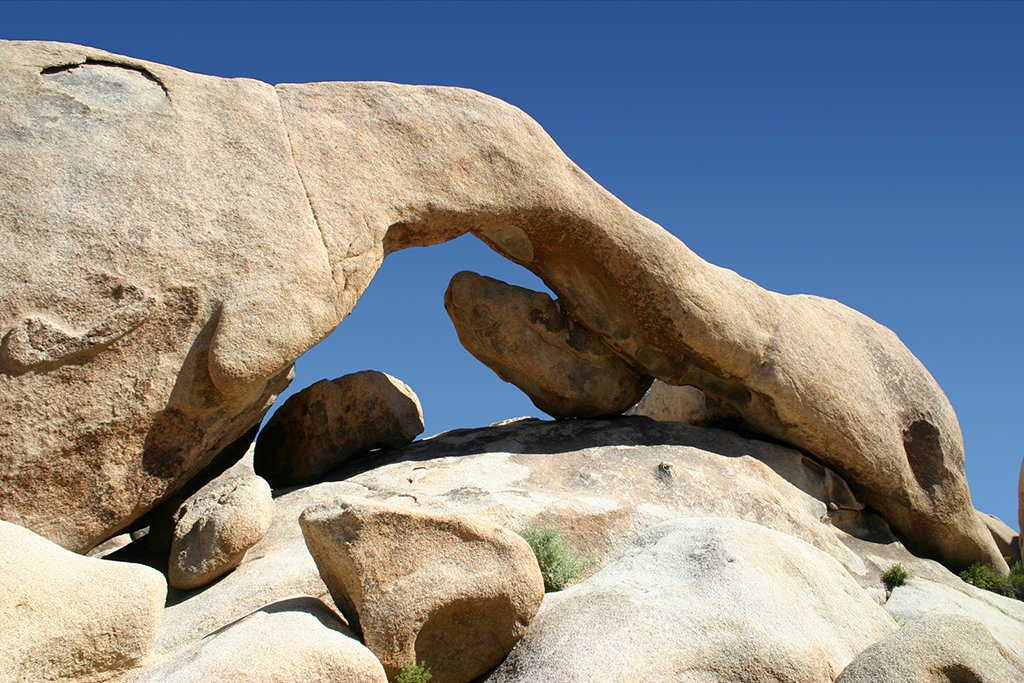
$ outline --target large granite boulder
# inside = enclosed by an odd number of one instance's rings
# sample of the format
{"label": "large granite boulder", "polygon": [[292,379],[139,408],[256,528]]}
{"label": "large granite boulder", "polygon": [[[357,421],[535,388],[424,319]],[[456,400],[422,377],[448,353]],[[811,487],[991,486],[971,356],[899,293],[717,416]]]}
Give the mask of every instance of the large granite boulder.
{"label": "large granite boulder", "polygon": [[652,382],[652,378],[637,371],[616,354],[594,333],[576,323],[565,311],[563,305],[546,294],[511,285],[464,270],[453,277],[445,293],[444,304],[463,346],[504,380],[512,383],[525,392],[537,407],[554,417],[597,417],[621,413],[638,401]]}
{"label": "large granite boulder", "polygon": [[167,588],[164,576],[149,567],[78,556],[20,526],[0,521],[0,682],[90,680],[103,678],[145,663],[152,653],[160,624]]}
{"label": "large granite boulder", "polygon": [[274,518],[275,508],[270,487],[265,480],[257,476],[248,465],[240,463],[205,486],[181,505],[176,513],[168,566],[168,581],[174,588],[187,589],[203,586],[222,576],[240,563],[248,549],[260,541],[266,534]]}
{"label": "large granite boulder", "polygon": [[933,378],[892,332],[837,302],[815,297],[778,295],[699,258],[674,236],[624,205],[570,161],[534,120],[502,101],[465,89],[350,82],[269,85],[255,81],[202,76],[89,48],[56,43],[2,42],[0,54],[0,235],[7,247],[0,255],[0,426],[0,518],[18,521],[69,548],[85,551],[153,508],[256,422],[287,382],[293,360],[328,334],[350,312],[387,252],[439,243],[468,232],[543,278],[576,322],[594,332],[630,365],[665,382],[694,385],[741,417],[749,428],[809,452],[843,475],[865,503],[882,512],[906,543],[957,568],[978,560],[1006,569],[989,534],[975,517],[963,471],[963,444],[955,414]]}
{"label": "large granite boulder", "polygon": [[926,617],[895,632],[865,650],[840,675],[835,683],[1005,683],[1024,679],[1024,663],[1009,652],[996,641],[982,623],[965,616],[945,614]]}
{"label": "large granite boulder", "polygon": [[650,528],[634,542],[620,558],[584,582],[559,593],[549,595],[530,630],[506,661],[486,680],[490,683],[529,681],[644,681],[650,683],[725,681],[756,683],[831,683],[859,652],[897,629],[897,625],[832,558],[802,541],[748,522],[715,518],[694,518],[669,521]]}
{"label": "large granite boulder", "polygon": [[529,545],[516,534],[479,519],[430,513],[352,497],[311,507],[299,518],[307,545],[335,601],[351,624],[358,624],[367,647],[379,658],[391,681],[408,664],[424,661],[441,682],[467,683],[497,665],[525,633],[543,598],[544,587],[539,568]]}
{"label": "large granite boulder", "polygon": [[417,395],[403,382],[382,372],[368,370],[350,374],[333,380],[322,380],[291,396],[272,416],[257,439],[253,462],[255,470],[275,487],[310,483],[349,458],[378,448],[395,448],[409,443],[425,429],[422,408]]}

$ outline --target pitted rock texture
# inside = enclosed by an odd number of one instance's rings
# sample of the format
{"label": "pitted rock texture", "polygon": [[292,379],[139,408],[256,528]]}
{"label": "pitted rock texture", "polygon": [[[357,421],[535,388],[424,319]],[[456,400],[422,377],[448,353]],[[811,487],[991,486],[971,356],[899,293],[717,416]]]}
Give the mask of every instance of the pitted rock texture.
{"label": "pitted rock texture", "polygon": [[941,614],[927,617],[902,628],[866,649],[840,675],[836,683],[964,683],[1005,683],[1024,679],[1024,663],[1000,645],[982,623],[962,615]]}
{"label": "pitted rock texture", "polygon": [[107,677],[145,663],[152,653],[160,624],[167,588],[164,577],[156,570],[143,566],[80,556],[64,549],[20,526],[0,521],[0,630],[0,682],[91,680]]}
{"label": "pitted rock texture", "polygon": [[505,662],[486,680],[490,683],[512,683],[522,681],[644,681],[650,683],[703,683],[707,681],[742,681],[746,683],[831,683],[860,651],[897,629],[896,624],[831,557],[793,537],[743,521],[714,518],[692,518],[664,522],[647,530],[617,560],[579,585],[548,595],[529,632]]}
{"label": "pitted rock texture", "polygon": [[553,417],[597,417],[621,413],[638,401],[653,380],[627,364],[593,333],[578,324],[567,315],[560,301],[554,301],[546,294],[511,285],[464,270],[453,277],[445,294],[445,307],[465,348],[507,382],[511,382],[527,394],[536,406]]}
{"label": "pitted rock texture", "polygon": [[388,252],[442,242],[468,232],[541,277],[577,322],[600,336],[627,363],[672,385],[694,385],[741,417],[751,433],[765,434],[809,452],[843,475],[865,503],[881,511],[907,544],[956,568],[977,560],[1006,569],[989,534],[975,517],[963,470],[963,443],[954,411],[932,377],[891,331],[837,302],[810,296],[782,296],[702,260],[673,235],[625,206],[568,159],[538,124],[517,108],[477,92],[455,88],[348,82],[277,85],[202,76],[89,48],[55,43],[3,42],[0,49],[0,223],[6,248],[0,255],[0,336],[0,519],[16,519],[68,548],[86,551],[156,505],[257,421],[287,382],[293,360],[328,334],[350,311]]}
{"label": "pitted rock texture", "polygon": [[424,431],[422,407],[416,394],[403,382],[382,372],[362,371],[331,380],[322,380],[291,396],[271,418],[259,436],[254,453],[254,469],[275,487],[310,483],[351,457],[381,448],[388,449],[406,445]]}
{"label": "pitted rock texture", "polygon": [[270,486],[246,465],[238,464],[208,484],[182,504],[175,514],[175,523],[169,557],[168,580],[171,586],[181,589],[190,589],[206,585],[231,570],[240,563],[248,549],[260,541],[269,529],[275,514],[275,507]]}
{"label": "pitted rock texture", "polygon": [[520,639],[539,608],[544,594],[543,580],[532,550],[520,536],[480,519],[419,511],[358,498],[344,498],[308,508],[299,519],[307,545],[334,599],[351,624],[359,624],[365,645],[379,658],[391,681],[408,663],[426,661],[439,682],[467,683],[497,665]]}

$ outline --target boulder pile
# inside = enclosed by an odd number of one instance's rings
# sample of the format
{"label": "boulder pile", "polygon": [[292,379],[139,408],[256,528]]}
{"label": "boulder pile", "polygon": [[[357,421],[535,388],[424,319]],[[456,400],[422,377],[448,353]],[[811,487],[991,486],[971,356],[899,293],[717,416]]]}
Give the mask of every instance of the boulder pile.
{"label": "boulder pile", "polygon": [[[954,411],[931,375],[891,331],[833,300],[777,294],[699,258],[674,236],[624,205],[571,162],[534,120],[500,100],[470,90],[377,83],[270,84],[205,76],[77,45],[0,40],[0,408],[0,682],[395,681],[413,664],[427,667],[436,683],[594,680],[794,682],[1024,680],[1024,602],[974,587],[952,573],[978,562],[1000,579],[1020,552],[1019,533],[974,509],[966,483],[962,439]],[[423,409],[411,388],[385,373],[368,371],[316,383],[288,400],[257,437],[260,422],[292,378],[294,360],[330,333],[352,309],[387,253],[446,241],[468,232],[542,278],[556,298],[465,271],[453,277],[444,302],[464,346],[556,420],[521,419],[414,440],[423,430]],[[569,588],[546,594],[540,566],[564,557]],[[902,583],[882,578],[897,563],[908,572]],[[1019,491],[1024,523],[1024,466]]]}

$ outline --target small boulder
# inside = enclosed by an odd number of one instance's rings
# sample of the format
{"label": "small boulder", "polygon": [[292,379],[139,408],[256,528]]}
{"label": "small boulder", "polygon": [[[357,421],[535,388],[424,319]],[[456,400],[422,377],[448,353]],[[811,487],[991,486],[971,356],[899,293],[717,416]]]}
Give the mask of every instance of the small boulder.
{"label": "small boulder", "polygon": [[202,488],[178,508],[171,546],[168,575],[171,586],[181,589],[191,589],[206,585],[236,567],[242,560],[247,550],[261,540],[269,528],[276,512],[270,485],[245,465],[240,464],[231,468]]}
{"label": "small boulder", "polygon": [[467,683],[497,665],[525,633],[543,598],[544,588],[540,570],[528,544],[516,534],[480,519],[431,513],[354,498],[342,498],[333,503],[311,506],[299,519],[309,549],[335,602],[351,624],[360,626],[365,644],[380,660],[391,681],[408,663],[425,661],[437,680],[446,683]]}
{"label": "small boulder", "polygon": [[1014,529],[997,517],[980,511],[975,511],[978,517],[991,534],[1001,555],[1010,558],[1010,563],[1021,562],[1020,535]]}
{"label": "small boulder", "polygon": [[860,651],[897,629],[894,622],[835,560],[801,540],[744,521],[716,518],[692,518],[667,521],[649,528],[617,560],[579,585],[548,595],[528,634],[489,679],[488,683],[513,683],[541,681],[643,681],[647,683],[675,683],[679,681],[733,681],[787,683],[831,683]]}
{"label": "small boulder", "polygon": [[613,352],[597,335],[577,323],[567,313],[562,303],[543,293],[515,286],[464,270],[453,277],[445,294],[445,307],[465,348],[506,382],[510,382],[526,393],[536,406],[553,417],[596,417],[621,413],[639,400],[654,379],[638,371]]}
{"label": "small boulder", "polygon": [[895,632],[865,650],[844,671],[834,683],[955,683],[960,681],[974,683],[1001,683],[1024,680],[1024,664],[998,643],[983,624],[965,616],[950,614],[939,614],[926,617]]}
{"label": "small boulder", "polygon": [[165,578],[157,571],[145,566],[85,557],[69,551],[20,526],[0,521],[0,658],[0,683],[78,679],[106,676],[142,664],[154,649],[167,590]]}
{"label": "small boulder", "polygon": [[142,672],[132,683],[285,683],[300,681],[304,683],[385,683],[387,679],[379,662],[369,650],[359,643],[326,605],[313,597],[293,597],[268,605],[217,630],[195,643]]}
{"label": "small boulder", "polygon": [[417,396],[406,384],[387,374],[375,371],[362,371],[331,380],[322,380],[291,396],[271,418],[258,437],[254,454],[254,469],[275,488],[309,483],[353,456],[379,448],[392,449],[412,442],[424,429],[422,408]]}
{"label": "small boulder", "polygon": [[645,416],[660,421],[681,422],[700,426],[708,424],[714,416],[708,405],[707,398],[703,391],[693,386],[687,385],[676,386],[667,384],[656,379],[638,403],[625,412],[629,415]]}

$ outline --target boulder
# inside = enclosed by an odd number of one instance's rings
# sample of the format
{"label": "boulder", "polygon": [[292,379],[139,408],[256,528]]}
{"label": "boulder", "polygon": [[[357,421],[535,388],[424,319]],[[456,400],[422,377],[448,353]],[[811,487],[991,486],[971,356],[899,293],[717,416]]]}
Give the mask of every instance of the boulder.
{"label": "boulder", "polygon": [[101,678],[143,664],[151,654],[156,640],[167,589],[164,577],[152,568],[80,556],[64,549],[20,526],[0,521],[0,628],[0,683]]}
{"label": "boulder", "polygon": [[195,588],[206,585],[236,567],[242,560],[247,550],[262,539],[273,521],[275,510],[271,489],[265,480],[257,476],[249,467],[240,464],[228,470],[183,503],[177,510],[168,568],[168,579],[171,586],[181,589]]}
{"label": "boulder", "polygon": [[961,681],[976,683],[1003,683],[1024,679],[1024,664],[999,644],[983,624],[968,617],[948,613],[924,618],[891,634],[862,652],[840,675],[835,683],[955,683]]}
{"label": "boulder", "polygon": [[424,661],[440,682],[467,683],[497,665],[521,638],[539,608],[544,591],[540,570],[529,546],[520,536],[482,520],[461,516],[436,514],[354,498],[343,498],[329,504],[320,504],[307,509],[299,520],[307,545],[333,598],[351,624],[358,624],[367,647],[379,658],[391,681],[409,663]]}
{"label": "boulder", "polygon": [[766,434],[814,455],[845,478],[864,503],[880,511],[907,544],[956,568],[978,561],[1006,569],[992,539],[975,516],[963,471],[963,443],[954,411],[932,377],[892,332],[833,300],[771,293],[734,273],[701,260],[672,234],[628,208],[577,167],[533,119],[501,100],[458,88],[351,82],[280,84],[208,77],[72,44],[4,41],[0,48],[0,237],[6,246],[0,256],[0,519],[16,520],[69,548],[86,551],[157,505],[259,419],[289,380],[294,359],[326,336],[350,312],[387,253],[472,234],[545,280],[571,318],[596,334],[632,367],[671,384],[696,386],[742,419],[750,433]]}
{"label": "boulder", "polygon": [[665,522],[648,529],[614,562],[579,585],[548,595],[530,630],[506,661],[487,679],[488,683],[510,683],[519,681],[640,680],[652,683],[744,680],[751,683],[832,682],[860,651],[897,629],[896,624],[832,558],[802,541],[748,522],[715,518],[692,518]]}
{"label": "boulder", "polygon": [[915,578],[912,572],[910,582],[895,588],[885,604],[885,609],[903,623],[912,624],[931,616],[940,615],[965,616],[982,623],[996,640],[1017,659],[1024,661],[1024,603],[995,593],[977,588],[962,581],[958,588],[930,580]]}
{"label": "boulder", "polygon": [[999,551],[1004,558],[1009,558],[1011,563],[1021,562],[1020,537],[1019,533],[996,516],[977,511],[979,518],[989,531],[993,538]]}
{"label": "boulder", "polygon": [[574,321],[566,312],[563,303],[543,293],[511,285],[464,270],[452,278],[444,296],[445,307],[465,348],[506,382],[512,383],[525,392],[539,409],[557,418],[576,417],[596,417],[621,413],[639,400],[654,379],[638,371],[613,352],[599,337]]}
{"label": "boulder", "polygon": [[326,605],[312,597],[294,597],[267,605],[212,632],[194,644],[145,669],[123,683],[270,683],[336,683],[386,683],[387,679],[379,662],[370,651],[361,644]]}
{"label": "boulder", "polygon": [[656,380],[636,405],[625,411],[627,415],[645,416],[655,420],[681,422],[696,425],[708,425],[715,416],[708,404],[706,395],[699,389],[690,385],[675,386]]}
{"label": "boulder", "polygon": [[424,430],[422,407],[415,393],[400,380],[378,371],[362,371],[331,380],[322,380],[293,395],[276,411],[258,437],[254,454],[254,469],[275,487],[310,483],[351,457],[377,449],[395,448],[409,443]]}

